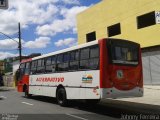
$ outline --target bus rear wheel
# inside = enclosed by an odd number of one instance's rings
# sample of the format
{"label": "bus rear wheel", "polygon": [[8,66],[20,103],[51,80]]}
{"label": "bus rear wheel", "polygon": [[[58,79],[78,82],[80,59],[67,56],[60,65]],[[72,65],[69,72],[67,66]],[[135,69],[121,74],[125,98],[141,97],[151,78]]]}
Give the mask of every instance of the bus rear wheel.
{"label": "bus rear wheel", "polygon": [[67,106],[68,100],[67,102],[66,92],[64,88],[60,88],[57,90],[56,97],[57,101],[60,106]]}

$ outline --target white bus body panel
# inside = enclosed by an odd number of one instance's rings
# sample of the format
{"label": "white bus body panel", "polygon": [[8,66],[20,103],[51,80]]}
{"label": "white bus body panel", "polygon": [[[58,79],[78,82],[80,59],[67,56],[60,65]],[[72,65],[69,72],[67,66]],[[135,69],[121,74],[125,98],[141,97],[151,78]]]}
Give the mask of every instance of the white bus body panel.
{"label": "white bus body panel", "polygon": [[[56,73],[36,75],[30,75],[29,82],[29,93],[31,94],[47,96],[56,97],[56,90],[58,85],[60,85],[64,86],[67,95],[67,99],[100,99],[100,85],[99,87],[100,81],[99,70],[93,70],[89,71],[84,71],[60,73]],[[59,77],[59,81],[55,79]],[[44,80],[47,78],[48,78],[48,80]],[[64,78],[64,81],[61,79]],[[52,81],[51,79],[52,77]]]}

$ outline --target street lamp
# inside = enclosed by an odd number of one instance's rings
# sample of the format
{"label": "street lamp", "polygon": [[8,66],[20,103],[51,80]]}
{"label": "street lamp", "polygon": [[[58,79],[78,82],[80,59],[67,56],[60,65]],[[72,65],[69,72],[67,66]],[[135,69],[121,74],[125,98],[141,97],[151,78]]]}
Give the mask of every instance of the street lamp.
{"label": "street lamp", "polygon": [[21,34],[20,23],[18,23],[18,27],[19,31],[18,34],[19,32],[19,42],[14,39],[8,35],[2,32],[0,32],[2,34],[10,39],[14,41],[18,44],[19,54],[19,60],[21,63],[22,57],[22,52],[21,54],[22,49],[21,42]]}

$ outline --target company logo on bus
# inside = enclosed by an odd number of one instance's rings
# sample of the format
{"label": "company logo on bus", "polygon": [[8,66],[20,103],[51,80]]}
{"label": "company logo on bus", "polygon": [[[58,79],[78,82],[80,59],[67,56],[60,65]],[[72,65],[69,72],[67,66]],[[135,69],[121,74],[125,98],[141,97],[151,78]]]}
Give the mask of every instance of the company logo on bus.
{"label": "company logo on bus", "polygon": [[123,76],[123,71],[121,70],[117,70],[117,77],[118,79],[122,79],[124,75]]}
{"label": "company logo on bus", "polygon": [[82,83],[92,83],[93,78],[92,75],[91,75],[87,74],[89,75],[84,75],[82,78]]}

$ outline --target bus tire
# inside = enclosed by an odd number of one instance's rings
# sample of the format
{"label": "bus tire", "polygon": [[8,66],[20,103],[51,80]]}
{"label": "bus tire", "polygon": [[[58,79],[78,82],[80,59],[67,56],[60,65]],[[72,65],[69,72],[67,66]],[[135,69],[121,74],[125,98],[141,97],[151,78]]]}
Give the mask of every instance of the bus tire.
{"label": "bus tire", "polygon": [[66,92],[64,88],[63,89],[62,87],[58,89],[56,94],[56,98],[59,105],[64,107],[65,105],[66,107],[68,102]]}

